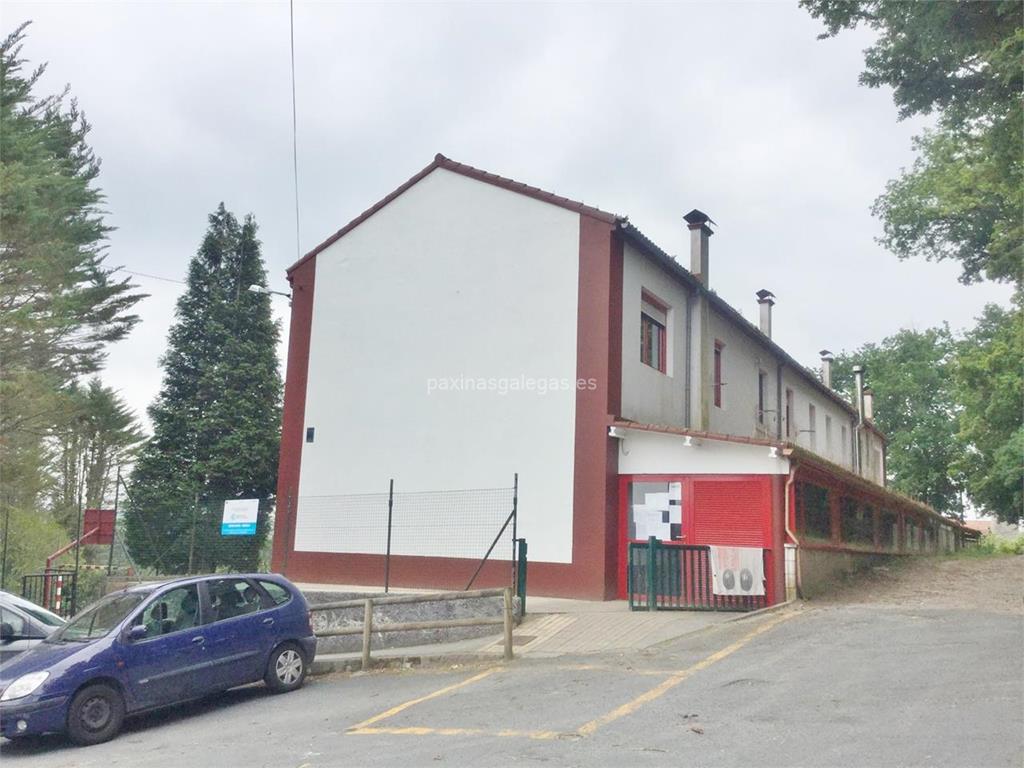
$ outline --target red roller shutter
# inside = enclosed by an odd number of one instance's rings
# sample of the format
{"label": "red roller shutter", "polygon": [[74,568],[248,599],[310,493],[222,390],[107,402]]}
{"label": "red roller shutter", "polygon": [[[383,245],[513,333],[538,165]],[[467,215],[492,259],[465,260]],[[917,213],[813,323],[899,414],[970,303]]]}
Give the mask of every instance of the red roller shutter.
{"label": "red roller shutter", "polygon": [[766,478],[729,480],[695,480],[693,484],[694,507],[693,511],[695,543],[699,545],[717,545],[746,546],[770,548],[770,481]]}

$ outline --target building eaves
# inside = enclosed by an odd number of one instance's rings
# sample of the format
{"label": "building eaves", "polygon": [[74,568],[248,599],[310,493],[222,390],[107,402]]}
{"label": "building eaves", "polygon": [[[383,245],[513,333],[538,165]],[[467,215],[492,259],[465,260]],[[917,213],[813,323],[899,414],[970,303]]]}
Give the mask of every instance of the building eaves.
{"label": "building eaves", "polygon": [[495,186],[611,224],[615,223],[620,217],[592,206],[553,193],[452,160],[439,153],[431,163],[385,197],[360,214],[306,254],[287,269],[289,275],[298,267],[340,239],[350,231],[386,206],[433,171],[439,168]]}
{"label": "building eaves", "polygon": [[823,473],[836,476],[863,491],[878,498],[885,498],[902,507],[909,507],[918,512],[934,517],[946,523],[962,528],[966,527],[959,520],[943,515],[925,503],[901,493],[879,485],[856,474],[804,448],[788,442],[783,453],[799,463],[806,464]]}
{"label": "building eaves", "polygon": [[785,447],[785,443],[763,438],[756,438],[710,432],[668,425],[654,424],[637,422],[626,419],[617,418],[611,422],[610,426],[641,431],[712,440],[717,441],[776,448],[781,449]]}
{"label": "building eaves", "polygon": [[[856,408],[835,391],[827,387],[809,370],[790,355],[779,345],[763,333],[727,302],[715,293],[708,289],[675,259],[658,246],[625,218],[619,218],[618,230],[626,240],[663,266],[689,288],[704,295],[712,306],[734,323],[736,327],[757,343],[765,346],[791,369],[818,391],[855,418],[858,414]],[[867,426],[883,438],[886,438],[872,425],[865,421]]]}
{"label": "building eaves", "polygon": [[781,455],[800,464],[805,464],[824,474],[834,476],[876,498],[889,500],[892,504],[934,517],[942,521],[962,528],[966,527],[957,520],[943,515],[922,502],[873,482],[804,448],[789,441],[781,442],[767,439],[729,435],[667,425],[643,423],[619,418],[611,421],[610,426],[646,432],[773,448],[780,450]]}

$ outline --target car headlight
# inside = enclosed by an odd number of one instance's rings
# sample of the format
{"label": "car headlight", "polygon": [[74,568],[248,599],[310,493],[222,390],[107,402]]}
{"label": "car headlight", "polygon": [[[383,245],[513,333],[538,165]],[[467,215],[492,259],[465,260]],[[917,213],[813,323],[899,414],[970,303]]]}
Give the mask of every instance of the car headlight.
{"label": "car headlight", "polygon": [[24,675],[15,680],[3,693],[0,697],[0,701],[6,701],[21,698],[34,692],[49,676],[49,672],[42,671]]}

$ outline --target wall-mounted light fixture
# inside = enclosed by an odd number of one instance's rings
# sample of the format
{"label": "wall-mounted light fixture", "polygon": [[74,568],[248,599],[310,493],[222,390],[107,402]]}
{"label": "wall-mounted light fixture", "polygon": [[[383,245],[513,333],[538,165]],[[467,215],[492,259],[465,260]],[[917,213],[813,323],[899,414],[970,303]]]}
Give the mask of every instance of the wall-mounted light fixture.
{"label": "wall-mounted light fixture", "polygon": [[261,294],[282,296],[290,300],[291,302],[292,294],[273,290],[257,284],[252,284],[246,289],[250,292]]}
{"label": "wall-mounted light fixture", "polygon": [[625,430],[619,427],[615,426],[610,426],[608,429],[608,437],[615,439],[623,440],[627,437]]}

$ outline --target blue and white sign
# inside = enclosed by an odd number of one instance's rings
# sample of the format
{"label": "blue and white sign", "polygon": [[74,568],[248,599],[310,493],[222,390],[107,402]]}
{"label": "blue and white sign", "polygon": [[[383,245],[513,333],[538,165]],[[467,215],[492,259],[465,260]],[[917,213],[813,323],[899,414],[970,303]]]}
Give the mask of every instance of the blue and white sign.
{"label": "blue and white sign", "polygon": [[221,536],[240,536],[255,535],[259,508],[259,499],[244,499],[240,500],[225,500],[221,531]]}

